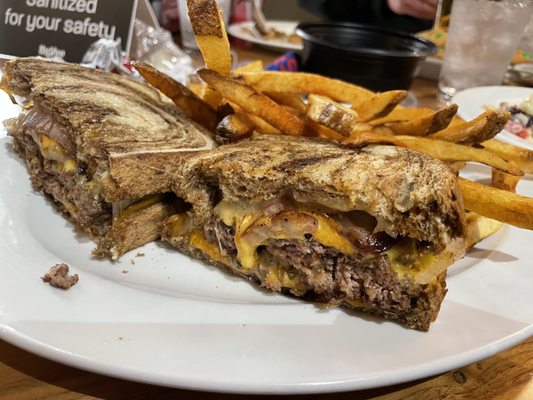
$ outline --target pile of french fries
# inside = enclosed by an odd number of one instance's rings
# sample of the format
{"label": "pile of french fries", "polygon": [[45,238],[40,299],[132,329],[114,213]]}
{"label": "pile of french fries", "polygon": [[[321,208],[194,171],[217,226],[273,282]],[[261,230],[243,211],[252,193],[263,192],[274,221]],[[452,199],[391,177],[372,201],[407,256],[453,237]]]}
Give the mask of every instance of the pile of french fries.
{"label": "pile of french fries", "polygon": [[[399,104],[407,95],[406,91],[398,90],[375,93],[357,85],[310,73],[264,71],[262,63],[257,61],[231,71],[231,56],[229,43],[220,12],[215,0],[186,0],[193,28],[206,68],[196,71],[204,84],[186,87],[150,66],[141,62],[135,62],[134,66],[147,81],[167,96],[192,119],[212,132],[220,143],[234,142],[255,134],[279,134],[320,137],[338,141],[349,146],[365,146],[369,144],[385,144],[399,146],[422,152],[448,163],[457,170],[467,162],[478,162],[492,167],[493,173],[491,187],[460,178],[459,182],[466,209],[470,211],[470,220],[478,215],[527,229],[533,229],[533,199],[514,193],[517,182],[524,173],[533,173],[533,152],[491,139],[504,128],[510,113],[488,110],[469,122],[456,117],[457,107],[454,103],[438,110],[422,108],[406,108]],[[502,225],[491,223],[488,234]]]}

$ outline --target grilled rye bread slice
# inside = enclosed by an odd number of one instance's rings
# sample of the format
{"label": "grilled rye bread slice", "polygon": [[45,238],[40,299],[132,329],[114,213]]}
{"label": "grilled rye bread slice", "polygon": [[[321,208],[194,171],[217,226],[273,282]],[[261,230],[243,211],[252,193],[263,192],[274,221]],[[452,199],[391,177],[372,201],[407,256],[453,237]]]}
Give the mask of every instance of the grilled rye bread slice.
{"label": "grilled rye bread slice", "polygon": [[[8,123],[8,130],[13,139],[15,150],[27,161],[33,185],[52,197],[62,212],[81,229],[89,232],[97,241],[96,255],[117,257],[129,249],[155,239],[162,220],[172,208],[170,204],[156,205],[160,197],[146,197],[169,191],[171,172],[187,153],[212,147],[213,143],[208,132],[200,126],[190,121],[179,109],[153,89],[126,77],[98,71],[73,64],[56,62],[33,58],[20,58],[5,63],[2,87],[26,107],[17,120]],[[117,219],[123,211],[128,211],[127,218],[132,221],[136,212],[144,224],[124,224]],[[151,208],[141,213],[143,206]]]}
{"label": "grilled rye bread slice", "polygon": [[163,231],[163,238],[185,253],[226,268],[267,288],[334,305],[344,305],[398,321],[411,328],[426,330],[436,317],[445,294],[446,268],[464,252],[465,215],[455,176],[444,163],[417,152],[389,146],[370,146],[358,150],[317,140],[276,136],[262,136],[194,155],[181,166],[174,187],[176,195],[192,205],[191,211],[170,217]]}

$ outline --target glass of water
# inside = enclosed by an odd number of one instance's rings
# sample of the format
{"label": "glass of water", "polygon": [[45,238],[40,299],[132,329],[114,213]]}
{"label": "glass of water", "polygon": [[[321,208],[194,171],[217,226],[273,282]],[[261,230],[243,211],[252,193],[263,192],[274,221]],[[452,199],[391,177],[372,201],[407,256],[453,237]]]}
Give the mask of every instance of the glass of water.
{"label": "glass of water", "polygon": [[470,87],[501,84],[507,68],[518,45],[533,10],[532,0],[454,0],[453,3],[443,65],[439,80],[439,98],[449,100],[456,92]]}

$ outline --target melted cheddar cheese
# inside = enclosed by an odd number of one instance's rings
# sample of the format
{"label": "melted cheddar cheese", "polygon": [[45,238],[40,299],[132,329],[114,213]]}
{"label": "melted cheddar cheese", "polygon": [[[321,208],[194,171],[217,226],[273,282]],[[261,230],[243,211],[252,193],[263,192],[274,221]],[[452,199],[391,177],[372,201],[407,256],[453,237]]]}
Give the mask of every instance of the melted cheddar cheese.
{"label": "melted cheddar cheese", "polygon": [[[237,252],[236,260],[229,256],[222,254],[218,245],[207,240],[202,231],[197,229],[191,230],[191,222],[187,214],[181,214],[170,217],[169,222],[173,236],[188,236],[189,244],[202,251],[214,260],[222,263],[233,269],[249,275],[258,273],[260,265],[265,262],[258,256],[257,248],[271,239],[289,239],[308,240],[307,236],[302,233],[292,233],[288,230],[279,230],[273,229],[267,230],[268,237],[261,236],[255,240],[250,240],[247,236],[252,230],[263,227],[271,222],[272,215],[268,215],[265,211],[265,204],[250,204],[240,203],[223,200],[214,209],[215,213],[225,225],[234,227],[235,231],[234,239]],[[450,264],[451,253],[447,252],[437,255],[428,250],[421,251],[417,248],[415,239],[402,239],[395,245],[378,256],[388,257],[391,266],[399,277],[408,276],[422,283],[429,283]],[[346,255],[353,255],[358,251],[354,244],[343,234],[341,225],[337,221],[325,214],[313,211],[308,206],[292,203],[290,210],[301,215],[310,216],[317,221],[316,226],[311,233],[312,237],[318,242],[327,247],[333,248]],[[278,291],[283,287],[291,289],[294,293],[305,293],[307,287],[297,276],[293,276],[284,269],[276,265],[268,265],[266,276],[262,280],[262,284],[274,290]],[[359,305],[354,302],[353,306]]]}
{"label": "melted cheddar cheese", "polygon": [[[86,189],[96,194],[102,190],[102,186],[100,180],[94,180],[88,181],[84,176],[79,174],[76,160],[71,157],[63,146],[45,134],[38,134],[38,143],[42,156],[47,160],[54,162],[54,168],[59,172],[72,173],[76,173],[78,183],[82,183]],[[163,195],[151,195],[136,201],[126,200],[127,206],[121,206],[120,202],[114,203],[114,207],[118,210],[113,216],[113,218],[123,218],[148,207],[160,201]],[[74,213],[78,212],[77,207],[70,203],[65,201],[63,204],[69,212]]]}
{"label": "melted cheddar cheese", "polygon": [[228,256],[222,255],[218,246],[208,241],[201,232],[197,230],[193,230],[190,235],[189,240],[191,245],[207,254],[211,259],[229,266],[232,266],[231,258]]}
{"label": "melted cheddar cheese", "polygon": [[[249,229],[262,224],[267,224],[270,217],[264,216],[261,212],[262,207],[259,205],[244,205],[241,203],[232,202],[223,200],[215,208],[215,212],[227,226],[235,226],[235,243],[237,250],[237,258],[243,269],[252,269],[257,263],[257,247],[265,243],[267,240],[251,243],[244,239],[244,235]],[[299,213],[315,218],[318,222],[317,229],[312,232],[313,238],[325,246],[331,247],[345,254],[353,254],[355,249],[353,244],[345,237],[340,232],[340,227],[337,222],[330,218],[326,215],[297,209]],[[285,230],[280,232],[273,232],[267,239],[296,239],[305,240],[304,234],[291,234]]]}
{"label": "melted cheddar cheese", "polygon": [[70,157],[65,148],[55,141],[46,135],[42,134],[39,134],[40,146],[41,153],[45,159],[57,162],[57,166],[59,166],[61,172],[73,172],[77,171],[77,164],[75,160],[71,157]]}

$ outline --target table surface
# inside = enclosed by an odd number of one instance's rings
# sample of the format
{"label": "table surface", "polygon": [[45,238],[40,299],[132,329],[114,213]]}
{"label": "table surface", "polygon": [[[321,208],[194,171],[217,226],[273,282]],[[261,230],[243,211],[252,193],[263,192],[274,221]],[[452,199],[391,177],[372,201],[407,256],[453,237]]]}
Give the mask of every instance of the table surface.
{"label": "table surface", "polygon": [[[108,399],[201,399],[211,400],[261,398],[256,396],[205,393],[161,387],[112,378],[62,365],[24,351],[0,340],[0,399],[9,400],[23,399],[62,400],[103,398]],[[376,398],[382,400],[394,400],[407,399],[411,400],[434,399],[507,399],[520,400],[533,399],[533,337],[523,343],[480,362],[434,377],[414,382],[371,390],[331,394],[298,396],[299,399],[347,399],[354,400]],[[436,82],[427,80],[415,79],[410,91],[416,96],[420,106],[434,108],[439,104],[436,98]],[[266,65],[278,55],[259,48],[242,48],[237,50],[240,63],[250,60],[261,59]],[[269,396],[270,399],[282,396]]]}

